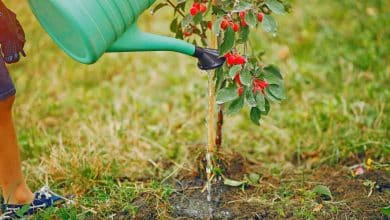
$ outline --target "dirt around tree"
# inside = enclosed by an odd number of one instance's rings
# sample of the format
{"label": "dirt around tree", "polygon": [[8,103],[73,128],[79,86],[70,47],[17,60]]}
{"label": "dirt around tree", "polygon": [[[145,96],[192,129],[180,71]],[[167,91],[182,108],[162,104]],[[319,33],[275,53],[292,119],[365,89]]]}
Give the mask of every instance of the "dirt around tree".
{"label": "dirt around tree", "polygon": [[[165,206],[168,216],[172,218],[189,219],[295,219],[303,218],[326,219],[387,219],[380,211],[381,208],[388,206],[390,199],[390,182],[389,173],[383,170],[372,170],[354,178],[346,167],[321,167],[312,171],[286,170],[278,174],[266,173],[264,168],[259,164],[249,161],[237,153],[224,153],[224,157],[221,163],[227,178],[239,181],[246,179],[252,173],[257,173],[260,178],[258,183],[248,183],[238,187],[226,186],[222,180],[215,179],[212,186],[212,202],[207,202],[207,193],[204,189],[205,184],[203,169],[202,165],[195,168],[192,174],[183,173],[173,180],[172,184],[174,191],[169,197]],[[138,211],[133,219],[158,219],[162,209],[157,200],[145,194],[135,201],[134,205],[138,206]],[[328,186],[332,195],[332,199],[322,197],[313,192],[313,188],[318,185]]]}

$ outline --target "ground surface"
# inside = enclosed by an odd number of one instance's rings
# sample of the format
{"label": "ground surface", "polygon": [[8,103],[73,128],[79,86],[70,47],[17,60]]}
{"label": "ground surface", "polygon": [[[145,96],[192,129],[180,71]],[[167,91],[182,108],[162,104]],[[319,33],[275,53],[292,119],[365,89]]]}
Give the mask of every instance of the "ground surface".
{"label": "ground surface", "polygon": [[[207,102],[206,75],[196,70],[194,60],[182,55],[162,52],[154,53],[107,54],[94,66],[82,66],[63,55],[44,33],[27,9],[26,3],[5,0],[18,14],[26,30],[28,43],[26,47],[28,58],[10,68],[18,89],[17,102],[14,111],[18,137],[24,161],[24,171],[33,190],[47,183],[59,193],[77,195],[77,205],[66,208],[49,210],[41,216],[89,218],[141,216],[146,209],[152,218],[167,218],[181,214],[175,208],[175,202],[193,191],[182,191],[177,182],[193,187],[202,185],[189,177],[183,178],[183,173],[191,174],[195,160],[191,148],[204,149],[206,137],[205,119]],[[362,1],[348,0],[313,1],[293,0],[294,10],[291,15],[278,18],[280,28],[277,36],[273,38],[260,30],[251,42],[258,50],[266,52],[264,59],[269,63],[276,63],[283,69],[288,91],[288,100],[273,109],[259,128],[250,124],[246,113],[226,119],[224,148],[236,151],[261,169],[255,171],[263,176],[259,184],[245,189],[223,187],[225,202],[230,200],[229,207],[250,203],[245,214],[271,218],[342,218],[349,217],[375,219],[382,218],[379,209],[389,205],[388,193],[375,191],[368,198],[367,178],[376,183],[389,180],[383,167],[389,164],[390,144],[390,65],[390,22],[389,18],[390,2],[385,0]],[[164,10],[154,16],[146,15],[140,20],[143,28],[157,33],[168,34],[170,11]],[[368,160],[373,159],[377,168],[383,168],[352,179],[345,168]],[[317,183],[329,186],[334,198],[329,201],[318,200],[311,190]],[[195,198],[204,196],[194,189]]]}

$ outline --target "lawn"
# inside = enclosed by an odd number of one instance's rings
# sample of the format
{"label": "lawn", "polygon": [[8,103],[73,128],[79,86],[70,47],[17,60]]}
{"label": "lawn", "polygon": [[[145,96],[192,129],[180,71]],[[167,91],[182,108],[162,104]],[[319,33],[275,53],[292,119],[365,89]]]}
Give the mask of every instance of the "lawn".
{"label": "lawn", "polygon": [[[111,216],[137,216],[141,208],[140,199],[147,200],[153,218],[172,218],[171,196],[176,192],[173,182],[194,166],[194,148],[204,149],[206,144],[207,74],[198,70],[192,58],[169,52],[107,54],[94,65],[86,66],[75,62],[58,49],[35,20],[26,3],[6,0],[6,4],[16,11],[27,35],[26,58],[9,68],[17,87],[17,101],[14,110],[19,143],[22,152],[24,172],[33,190],[47,183],[58,193],[76,195],[77,205],[40,213],[44,217],[107,218]],[[314,1],[294,0],[291,15],[277,18],[281,28],[275,37],[259,30],[250,42],[259,50],[265,52],[264,59],[280,66],[285,76],[288,99],[281,104],[275,106],[259,127],[248,122],[247,112],[227,118],[224,129],[225,136],[223,147],[231,151],[239,152],[249,161],[260,163],[257,173],[278,180],[273,191],[253,200],[267,205],[274,218],[360,218],[363,212],[381,218],[380,208],[390,205],[389,189],[383,192],[375,191],[368,199],[369,186],[362,184],[373,181],[369,172],[378,172],[385,187],[389,186],[390,138],[390,1],[381,0],[363,1],[348,0]],[[170,9],[166,8],[153,15],[146,13],[139,21],[143,29],[151,32],[169,35]],[[361,204],[354,206],[350,197],[337,196],[337,184],[361,185]],[[327,185],[336,195],[332,202],[320,203],[311,190],[316,183]],[[368,172],[365,177],[351,177],[347,167],[366,162],[370,157],[374,162],[374,171]],[[345,178],[336,183],[327,182],[328,177],[337,172]],[[267,184],[259,184],[247,190],[267,188]],[[314,180],[305,182],[305,172]],[[282,199],[275,200],[275,195]]]}

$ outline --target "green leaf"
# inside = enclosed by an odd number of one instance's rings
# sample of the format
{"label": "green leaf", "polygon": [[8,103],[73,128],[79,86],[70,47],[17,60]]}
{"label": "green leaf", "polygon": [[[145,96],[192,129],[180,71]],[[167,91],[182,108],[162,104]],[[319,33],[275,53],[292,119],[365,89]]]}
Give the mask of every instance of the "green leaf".
{"label": "green leaf", "polygon": [[183,37],[183,32],[181,28],[179,28],[176,33],[175,38],[182,39],[183,39],[184,35]]}
{"label": "green leaf", "polygon": [[152,13],[153,15],[155,13],[162,8],[166,6],[168,6],[168,4],[166,3],[158,3],[160,4],[156,5],[157,6],[153,8]]}
{"label": "green leaf", "polygon": [[251,9],[252,7],[253,9],[253,5],[250,3],[244,1],[240,1],[238,5],[231,11],[234,12],[239,12]]}
{"label": "green leaf", "polygon": [[283,77],[280,72],[279,68],[273,65],[270,65],[265,67],[264,66],[264,70],[267,74],[271,74],[278,78],[283,80]]}
{"label": "green leaf", "polygon": [[250,113],[250,118],[253,123],[257,125],[260,125],[260,122],[259,122],[261,118],[261,111],[256,107],[252,107]]}
{"label": "green leaf", "polygon": [[266,103],[265,98],[262,94],[259,93],[255,95],[255,99],[257,104],[257,108],[258,107],[260,111],[266,111],[265,107]]}
{"label": "green leaf", "polygon": [[323,185],[316,185],[318,186],[314,187],[313,192],[320,196],[325,198],[326,200],[330,200],[332,199],[332,195],[330,190],[327,186]]}
{"label": "green leaf", "polygon": [[281,101],[281,100],[274,96],[273,95],[270,91],[268,87],[265,89],[265,93],[267,97],[271,102],[280,103]]}
{"label": "green leaf", "polygon": [[268,114],[270,110],[270,101],[269,103],[268,99],[265,99],[265,111],[262,111],[262,115],[268,115]]}
{"label": "green leaf", "polygon": [[246,99],[247,102],[250,107],[256,107],[257,105],[253,92],[252,93],[251,89],[246,89],[245,93]]}
{"label": "green leaf", "polygon": [[229,76],[232,78],[234,78],[238,71],[239,72],[242,68],[242,66],[240,65],[234,65],[229,71]]}
{"label": "green leaf", "polygon": [[247,14],[246,12],[246,15],[244,19],[247,24],[251,27],[253,28],[254,27],[257,25],[258,20],[257,16],[253,13],[252,12],[248,12]]}
{"label": "green leaf", "polygon": [[193,18],[193,22],[196,24],[198,24],[202,21],[203,17],[203,14],[201,13],[196,14]]}
{"label": "green leaf", "polygon": [[248,26],[246,27],[244,27],[240,29],[240,39],[238,43],[244,43],[248,41],[250,30]]}
{"label": "green leaf", "polygon": [[252,78],[252,76],[249,71],[250,70],[244,69],[243,69],[240,74],[240,79],[243,85],[248,86],[250,86]]}
{"label": "green leaf", "polygon": [[277,14],[284,14],[286,12],[283,4],[276,0],[266,0],[266,4],[271,11]]}
{"label": "green leaf", "polygon": [[224,185],[235,187],[238,187],[243,185],[247,183],[244,181],[238,181],[226,178],[224,180]]}
{"label": "green leaf", "polygon": [[227,115],[232,115],[237,113],[240,112],[244,105],[244,96],[241,96],[239,97],[230,103],[226,112]]}
{"label": "green leaf", "polygon": [[279,85],[272,84],[268,86],[269,91],[272,95],[274,97],[280,100],[286,99],[285,94],[284,87]]}
{"label": "green leaf", "polygon": [[385,207],[380,209],[381,213],[388,217],[390,217],[390,206]]}
{"label": "green leaf", "polygon": [[277,24],[273,17],[270,15],[265,14],[263,19],[262,26],[264,31],[272,33],[276,32],[277,28]]}
{"label": "green leaf", "polygon": [[225,77],[224,76],[223,67],[218,68],[215,72],[216,72],[216,91],[218,91],[219,87],[220,89],[223,82]]}
{"label": "green leaf", "polygon": [[269,84],[275,84],[279,86],[283,86],[283,80],[282,80],[273,74],[271,73],[266,73],[262,75],[265,81]]}
{"label": "green leaf", "polygon": [[185,16],[182,21],[181,26],[182,24],[182,28],[186,28],[192,21],[193,20],[193,16],[189,14],[190,15]]}
{"label": "green leaf", "polygon": [[30,205],[26,205],[22,206],[18,211],[17,209],[16,214],[18,217],[22,217],[21,218],[25,216],[25,215],[28,211],[30,209]]}
{"label": "green leaf", "polygon": [[178,29],[178,19],[176,18],[171,22],[170,27],[171,32],[176,33]]}
{"label": "green leaf", "polygon": [[[220,15],[223,16],[227,14],[228,13],[221,8],[214,5],[212,5],[212,14]],[[185,1],[187,0],[183,0]]]}
{"label": "green leaf", "polygon": [[224,88],[222,89],[217,92],[216,99],[216,103],[218,104],[222,104],[233,100],[237,98],[238,96],[238,94],[236,88],[234,86],[230,86],[232,87]]}
{"label": "green leaf", "polygon": [[220,55],[224,55],[232,49],[234,45],[235,38],[235,34],[234,30],[230,27],[229,27],[225,30],[224,34],[224,38],[222,44],[220,46]]}
{"label": "green leaf", "polygon": [[221,26],[222,20],[225,18],[222,16],[218,16],[213,24],[212,31],[213,29],[214,34],[219,35],[219,34],[221,30]]}

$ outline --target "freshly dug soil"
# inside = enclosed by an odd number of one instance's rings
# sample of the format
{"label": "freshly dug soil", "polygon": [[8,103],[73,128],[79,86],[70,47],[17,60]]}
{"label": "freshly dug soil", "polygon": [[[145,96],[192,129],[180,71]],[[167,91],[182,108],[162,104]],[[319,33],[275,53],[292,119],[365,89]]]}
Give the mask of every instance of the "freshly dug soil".
{"label": "freshly dug soil", "polygon": [[[203,189],[205,185],[203,163],[196,163],[200,166],[195,168],[192,174],[185,173],[180,175],[172,182],[175,192],[170,195],[167,204],[167,212],[162,214],[166,217],[184,219],[295,219],[305,218],[326,219],[386,219],[379,209],[389,205],[390,197],[390,180],[389,173],[381,170],[373,170],[354,178],[350,175],[350,171],[343,167],[322,167],[312,171],[303,172],[291,169],[277,175],[266,173],[261,165],[247,160],[238,153],[223,152],[224,157],[220,163],[224,173],[229,179],[242,180],[251,173],[258,173],[261,177],[257,184],[253,183],[238,187],[227,186],[223,184],[223,180],[214,180],[212,186],[212,202],[207,202],[207,191]],[[139,207],[135,219],[161,219],[161,207],[157,204],[159,200],[143,195],[133,204]],[[332,193],[332,199],[328,200],[313,193],[312,189],[318,185],[326,185]],[[374,183],[372,190],[368,183]],[[202,162],[204,154],[200,156]]]}

